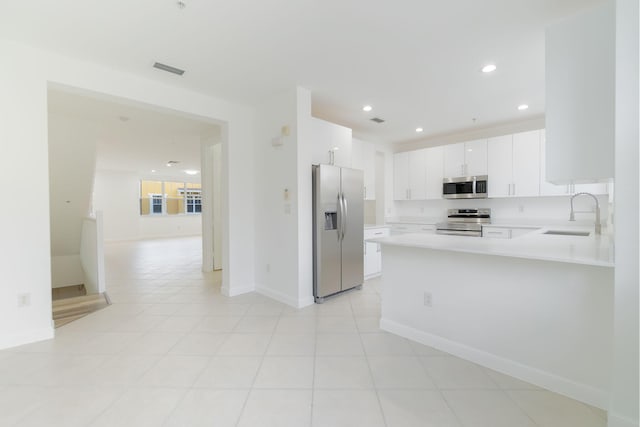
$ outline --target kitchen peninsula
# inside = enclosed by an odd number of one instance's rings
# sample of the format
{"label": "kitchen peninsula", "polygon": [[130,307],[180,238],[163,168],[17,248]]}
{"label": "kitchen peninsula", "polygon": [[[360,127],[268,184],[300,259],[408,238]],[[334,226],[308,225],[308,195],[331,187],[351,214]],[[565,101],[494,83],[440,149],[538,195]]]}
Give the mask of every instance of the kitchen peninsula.
{"label": "kitchen peninsula", "polygon": [[608,403],[613,329],[613,244],[608,236],[571,236],[547,234],[548,229],[540,228],[513,239],[494,239],[428,234],[407,234],[375,239],[382,247],[383,268],[381,297],[382,311],[380,324],[382,329],[423,343],[479,364],[605,409]]}

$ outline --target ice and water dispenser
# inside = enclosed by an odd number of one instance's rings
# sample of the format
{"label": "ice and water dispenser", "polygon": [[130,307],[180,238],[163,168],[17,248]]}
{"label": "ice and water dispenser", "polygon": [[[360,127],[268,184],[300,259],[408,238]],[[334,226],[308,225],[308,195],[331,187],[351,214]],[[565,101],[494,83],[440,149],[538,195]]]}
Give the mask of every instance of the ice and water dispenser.
{"label": "ice and water dispenser", "polygon": [[324,230],[337,230],[337,212],[325,211],[324,214]]}

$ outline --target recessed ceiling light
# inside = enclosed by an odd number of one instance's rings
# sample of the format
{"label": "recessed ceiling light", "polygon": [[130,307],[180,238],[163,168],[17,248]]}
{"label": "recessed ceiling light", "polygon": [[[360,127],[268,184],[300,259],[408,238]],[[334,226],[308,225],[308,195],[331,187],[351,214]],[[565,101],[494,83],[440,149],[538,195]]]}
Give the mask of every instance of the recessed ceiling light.
{"label": "recessed ceiling light", "polygon": [[338,151],[339,149],[339,147],[338,146],[334,146],[333,149],[334,151]]}
{"label": "recessed ceiling light", "polygon": [[518,106],[517,109],[521,111],[526,110],[530,107],[526,104],[522,104]]}
{"label": "recessed ceiling light", "polygon": [[368,105],[366,105],[363,107],[363,111],[368,112],[372,111],[372,106]]}
{"label": "recessed ceiling light", "polygon": [[482,68],[482,72],[485,73],[490,73],[496,70],[497,68],[495,64],[487,64]]}
{"label": "recessed ceiling light", "polygon": [[157,171],[154,169],[150,171],[153,173],[154,173]]}
{"label": "recessed ceiling light", "polygon": [[196,170],[185,170],[184,172],[189,175],[196,175],[200,172]]}
{"label": "recessed ceiling light", "polygon": [[416,127],[416,132],[419,133],[423,132],[423,128],[422,127],[418,127],[417,129]]}

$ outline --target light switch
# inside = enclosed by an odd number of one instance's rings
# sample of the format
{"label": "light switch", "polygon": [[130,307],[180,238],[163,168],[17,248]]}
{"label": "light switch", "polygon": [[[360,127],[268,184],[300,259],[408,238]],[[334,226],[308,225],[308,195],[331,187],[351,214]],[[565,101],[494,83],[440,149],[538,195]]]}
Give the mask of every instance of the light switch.
{"label": "light switch", "polygon": [[283,193],[283,197],[285,201],[288,201],[289,199],[289,190],[286,188],[285,188]]}

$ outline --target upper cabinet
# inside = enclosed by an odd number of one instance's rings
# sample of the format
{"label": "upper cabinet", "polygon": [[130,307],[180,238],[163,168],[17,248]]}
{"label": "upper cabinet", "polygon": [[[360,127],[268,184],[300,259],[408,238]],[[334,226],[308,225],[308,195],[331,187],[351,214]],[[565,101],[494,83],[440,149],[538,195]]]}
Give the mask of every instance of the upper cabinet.
{"label": "upper cabinet", "polygon": [[487,140],[477,140],[462,143],[452,144],[444,146],[444,177],[450,178],[454,177],[483,175],[487,174]]}
{"label": "upper cabinet", "polygon": [[488,197],[519,197],[538,196],[540,192],[540,131],[527,132],[493,138],[488,139]]}
{"label": "upper cabinet", "polygon": [[442,199],[444,168],[444,146],[439,146],[426,149],[426,199]]}
{"label": "upper cabinet", "polygon": [[546,180],[559,184],[570,184],[574,182],[593,182],[614,177],[614,139],[615,21],[615,2],[606,2],[547,27],[546,35],[546,111],[545,115],[546,129]]}
{"label": "upper cabinet", "polygon": [[394,200],[425,200],[427,196],[427,149],[397,153],[394,154]]}
{"label": "upper cabinet", "polygon": [[351,157],[352,143],[352,129],[331,123],[323,120],[311,117],[311,123],[313,139],[311,158],[312,156],[312,164],[329,164],[333,162],[336,166],[347,167],[351,167],[352,161]]}
{"label": "upper cabinet", "polygon": [[351,154],[352,160],[351,167],[357,169],[363,170],[364,174],[364,200],[375,200],[375,160],[376,152],[374,144],[353,138],[352,141],[352,150]]}
{"label": "upper cabinet", "polygon": [[544,129],[540,131],[540,153],[541,158],[540,173],[540,195],[543,196],[566,195],[571,195],[580,192],[587,192],[598,195],[608,194],[608,185],[605,183],[583,184],[575,184],[571,183],[567,184],[561,184],[557,185],[547,181],[545,178],[546,162],[544,161],[546,152],[546,134]]}

